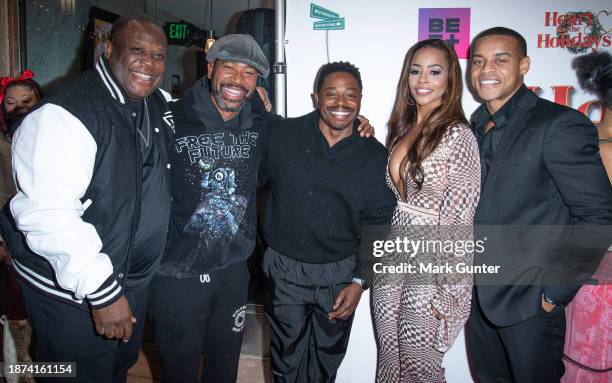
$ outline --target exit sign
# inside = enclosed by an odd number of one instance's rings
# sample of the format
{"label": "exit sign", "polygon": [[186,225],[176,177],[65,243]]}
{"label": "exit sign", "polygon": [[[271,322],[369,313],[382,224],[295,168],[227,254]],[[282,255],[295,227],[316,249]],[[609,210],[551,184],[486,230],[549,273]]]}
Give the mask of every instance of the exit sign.
{"label": "exit sign", "polygon": [[174,22],[168,22],[165,29],[168,41],[169,44],[184,45],[191,41],[191,31],[188,23]]}

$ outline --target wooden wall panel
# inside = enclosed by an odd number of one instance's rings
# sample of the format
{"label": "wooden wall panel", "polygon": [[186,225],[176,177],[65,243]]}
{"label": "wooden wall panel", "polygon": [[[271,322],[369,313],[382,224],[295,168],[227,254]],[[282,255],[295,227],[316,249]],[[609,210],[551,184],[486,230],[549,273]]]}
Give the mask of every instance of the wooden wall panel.
{"label": "wooden wall panel", "polygon": [[19,22],[19,0],[0,0],[0,76],[14,76],[20,74],[20,45]]}

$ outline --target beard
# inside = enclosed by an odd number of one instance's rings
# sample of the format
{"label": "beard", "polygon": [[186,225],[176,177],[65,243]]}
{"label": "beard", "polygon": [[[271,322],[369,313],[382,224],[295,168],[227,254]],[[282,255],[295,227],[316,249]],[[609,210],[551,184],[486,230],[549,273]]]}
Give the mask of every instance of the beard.
{"label": "beard", "polygon": [[[328,124],[329,128],[336,131],[342,131],[347,128],[349,127],[349,125],[341,126],[338,125],[334,125]],[[352,126],[353,123],[349,124]]]}

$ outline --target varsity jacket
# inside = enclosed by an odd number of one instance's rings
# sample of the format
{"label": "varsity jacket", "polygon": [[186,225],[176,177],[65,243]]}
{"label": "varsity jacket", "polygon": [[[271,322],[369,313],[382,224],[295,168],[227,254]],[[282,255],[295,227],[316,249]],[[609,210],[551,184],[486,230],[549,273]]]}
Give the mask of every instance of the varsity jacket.
{"label": "varsity jacket", "polygon": [[[101,58],[94,69],[84,73],[51,96],[25,118],[15,134],[13,142],[13,167],[18,193],[11,202],[11,211],[19,230],[24,233],[30,251],[18,252],[14,261],[15,269],[23,281],[44,294],[74,304],[100,308],[110,305],[122,296],[121,290],[129,271],[129,261],[140,210],[142,178],[142,158],[138,149],[138,132],[126,95],[113,77],[107,62]],[[168,156],[174,127],[171,113],[167,106],[168,94],[158,90],[147,98],[154,139],[167,168],[166,179],[168,183],[170,166]]]}

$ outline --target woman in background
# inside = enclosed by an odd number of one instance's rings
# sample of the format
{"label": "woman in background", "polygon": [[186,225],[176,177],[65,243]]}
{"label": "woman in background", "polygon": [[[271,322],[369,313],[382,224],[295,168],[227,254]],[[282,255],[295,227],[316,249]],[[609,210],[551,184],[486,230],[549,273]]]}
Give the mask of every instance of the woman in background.
{"label": "woman in background", "polygon": [[31,110],[38,102],[42,97],[41,89],[38,83],[33,80],[34,74],[31,70],[24,70],[19,78],[5,77],[0,77],[0,102],[1,108],[0,127],[12,136],[17,121]]}
{"label": "woman in background", "polygon": [[[25,70],[19,78],[5,77],[0,78],[0,207],[3,207],[16,192],[12,177],[11,158],[11,138],[21,117],[28,113],[40,100],[42,96],[39,84],[33,80],[34,74],[31,70]],[[3,238],[0,234],[0,261],[4,262],[9,268],[6,277],[6,294],[8,323],[15,345],[15,351],[18,362],[31,362],[29,351],[31,332],[24,303],[21,295],[21,291],[17,283],[15,271],[10,267],[11,259]],[[20,382],[27,382],[34,381],[30,376],[21,377]],[[8,206],[4,209],[3,214],[8,214]]]}
{"label": "woman in background", "polygon": [[[456,240],[471,239],[471,227],[480,192],[480,166],[477,142],[467,122],[461,105],[462,85],[461,69],[454,49],[443,40],[429,39],[418,43],[411,47],[406,55],[388,128],[387,147],[390,153],[387,174],[387,183],[394,192],[398,202],[392,221],[392,232],[399,233],[413,230],[410,225],[426,225],[439,228],[450,228],[449,234]],[[472,279],[456,282],[410,274],[406,274],[400,282],[374,282],[371,291],[372,308],[378,349],[378,357],[376,381],[381,383],[410,382],[445,382],[444,373],[441,366],[444,353],[449,350],[468,317],[470,310]],[[472,254],[466,254],[461,260],[471,265]],[[422,226],[424,232],[431,231]]]}
{"label": "woman in background", "polygon": [[[583,285],[570,304],[566,307],[567,327],[564,353],[566,371],[561,382],[603,383],[612,382],[612,333],[610,329],[612,321],[612,253],[612,246],[605,256],[593,278],[598,280],[598,285]],[[612,56],[606,52],[596,52],[574,58],[572,65],[576,72],[580,86],[586,91],[595,94],[601,103],[603,117],[598,127],[600,153],[607,173],[612,185]]]}
{"label": "woman in background", "polygon": [[33,80],[34,74],[29,70],[25,70],[19,78],[5,77],[0,77],[0,190],[0,208],[16,193],[12,178],[10,147],[10,143],[17,121],[31,109],[41,98],[41,93],[40,86]]}

